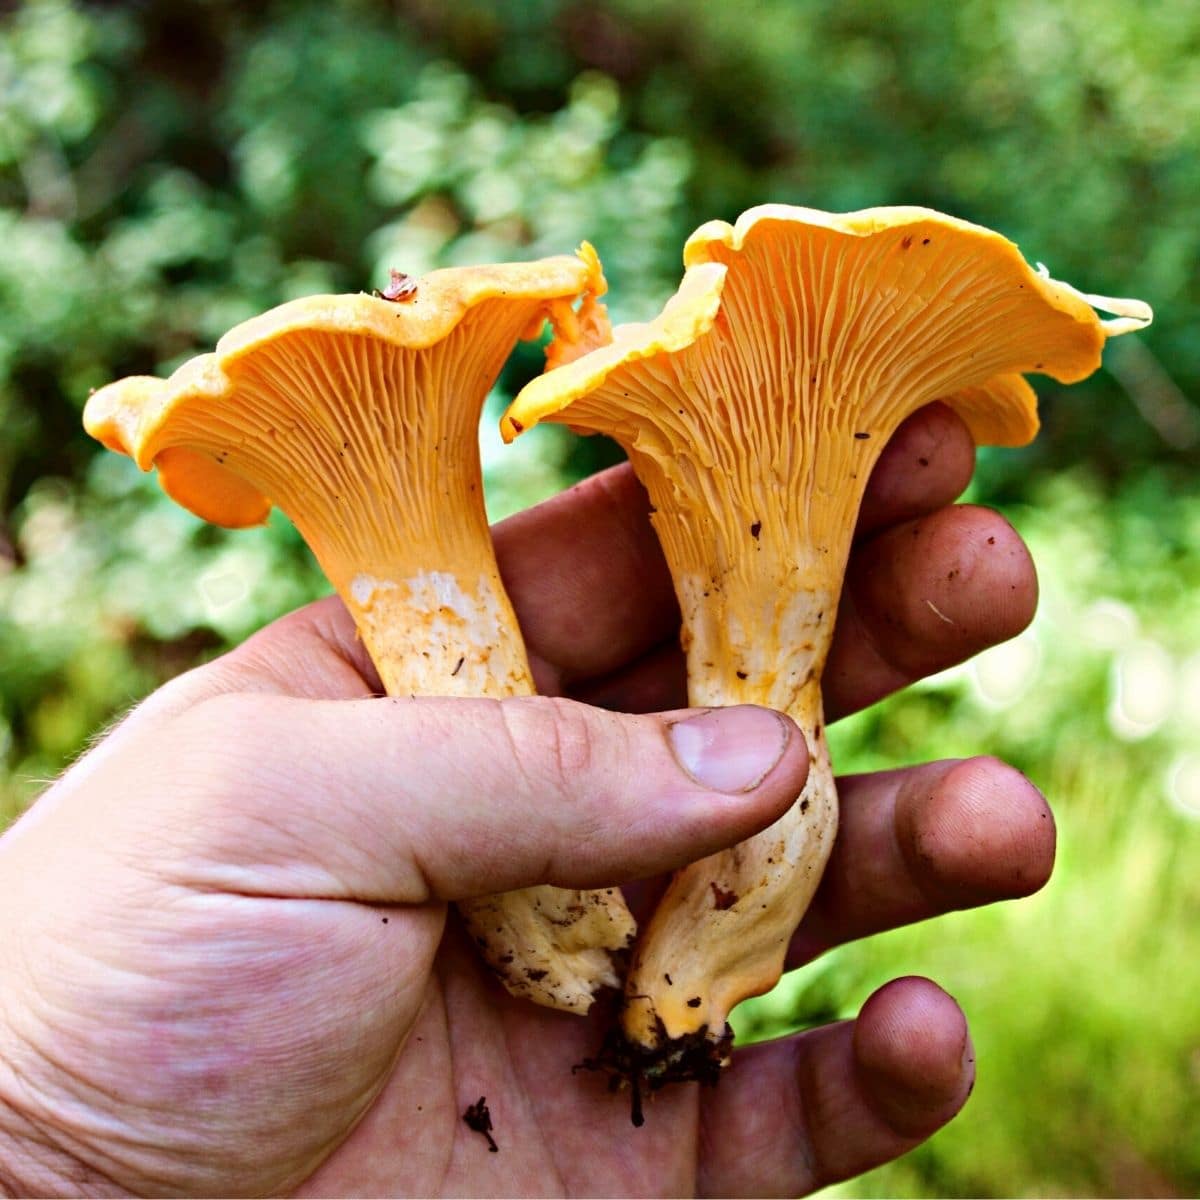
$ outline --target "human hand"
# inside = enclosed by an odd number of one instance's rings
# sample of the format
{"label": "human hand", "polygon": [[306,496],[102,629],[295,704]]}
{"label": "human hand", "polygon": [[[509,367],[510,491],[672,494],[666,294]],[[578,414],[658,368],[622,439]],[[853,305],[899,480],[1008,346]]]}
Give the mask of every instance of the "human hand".
{"label": "human hand", "polygon": [[[781,717],[746,708],[699,719],[735,738],[729,755],[709,754],[715,789],[685,774],[670,749],[670,725],[696,713],[643,714],[684,705],[674,601],[636,482],[620,467],[498,527],[496,548],[545,693],[582,699],[385,700],[339,601],[322,601],[274,624],[234,652],[163,687],[52,788],[0,842],[4,991],[0,995],[0,1182],[17,1192],[404,1194],[796,1194],[859,1172],[908,1150],[958,1111],[974,1074],[965,1023],[954,1001],[927,980],[897,980],[870,998],[857,1020],[738,1050],[717,1089],[677,1086],[654,1096],[644,1129],[630,1130],[627,1100],[571,1066],[596,1050],[601,1014],[584,1020],[510,999],[483,968],[447,910],[449,900],[543,882],[582,888],[648,877],[741,839],[772,821],[800,790],[807,762],[799,735]],[[868,492],[825,685],[831,719],[1019,631],[1033,610],[1032,566],[1011,528],[993,513],[951,506],[974,462],[965,430],[944,408],[911,419],[884,454]],[[1054,830],[1041,796],[1010,768],[983,758],[841,780],[842,827],[823,885],[791,948],[793,966],[840,942],[959,907],[1032,892],[1048,875]],[[461,1118],[482,1094],[494,1120],[498,1155]]]}

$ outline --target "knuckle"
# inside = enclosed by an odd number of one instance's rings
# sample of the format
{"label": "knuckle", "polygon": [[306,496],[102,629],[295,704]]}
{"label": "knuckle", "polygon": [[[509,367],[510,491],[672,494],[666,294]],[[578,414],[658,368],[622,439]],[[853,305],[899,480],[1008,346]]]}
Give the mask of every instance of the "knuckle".
{"label": "knuckle", "polygon": [[521,697],[498,702],[497,708],[509,752],[525,774],[551,782],[571,779],[590,770],[595,760],[595,736],[582,705],[565,699],[544,697]]}
{"label": "knuckle", "polygon": [[238,747],[248,741],[253,731],[262,726],[267,707],[262,696],[239,693],[226,693],[203,700],[176,719],[184,737],[198,734],[203,737],[205,744]]}
{"label": "knuckle", "polygon": [[540,697],[513,703],[505,701],[502,707],[508,741],[528,793],[525,802],[536,810],[539,825],[576,846],[601,835],[613,811],[609,780],[622,756],[619,748],[612,747],[600,722],[606,716],[570,700]]}
{"label": "knuckle", "polygon": [[596,762],[598,752],[596,733],[591,721],[579,705],[570,701],[554,699],[547,705],[549,718],[546,723],[545,735],[548,753],[548,761],[558,779],[567,785],[591,773]]}
{"label": "knuckle", "polygon": [[172,719],[172,735],[168,740],[173,774],[182,784],[191,774],[199,777],[207,791],[215,795],[231,792],[239,795],[258,773],[264,757],[263,750],[286,739],[286,729],[279,710],[280,698],[256,694],[228,693],[206,699]]}

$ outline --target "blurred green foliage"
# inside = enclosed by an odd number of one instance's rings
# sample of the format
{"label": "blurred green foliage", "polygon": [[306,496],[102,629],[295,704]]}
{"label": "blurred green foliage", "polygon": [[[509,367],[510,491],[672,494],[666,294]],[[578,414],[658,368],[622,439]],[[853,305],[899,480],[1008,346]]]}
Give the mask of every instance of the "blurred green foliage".
{"label": "blurred green foliage", "polygon": [[[1185,1195],[1200,1192],[1200,875],[1200,609],[1199,407],[1200,10],[1169,0],[962,0],[952,7],[891,0],[750,0],[730,6],[668,0],[297,0],[249,6],[222,0],[145,0],[123,5],[24,0],[0,19],[0,820],[18,811],[104,723],[162,681],[326,588],[287,522],[234,534],[205,527],[166,501],[153,481],[90,443],[78,426],[87,390],[125,373],[166,371],[245,317],[298,294],[379,286],[392,265],[417,273],[435,266],[559,253],[592,239],[606,263],[617,320],[649,316],[674,287],[683,237],[699,222],[769,199],[840,210],[882,203],[924,203],[995,227],[1086,291],[1147,298],[1158,311],[1152,330],[1112,345],[1103,372],[1078,388],[1043,387],[1045,431],[1029,450],[983,452],[972,498],[1002,505],[1033,545],[1044,583],[1040,617],[1022,638],[838,726],[834,748],[843,769],[865,770],[933,757],[995,752],[1025,770],[1055,801],[1062,850],[1054,882],[1037,898],[844,947],[739,1013],[743,1035],[756,1037],[853,1011],[872,988],[895,972],[928,971],[960,996],[973,1022],[981,1081],[965,1117],[905,1160],[841,1190],[867,1195]],[[607,444],[544,428],[501,450],[494,410],[541,364],[537,346],[514,354],[482,429],[488,498],[496,515],[518,509],[613,458]]]}

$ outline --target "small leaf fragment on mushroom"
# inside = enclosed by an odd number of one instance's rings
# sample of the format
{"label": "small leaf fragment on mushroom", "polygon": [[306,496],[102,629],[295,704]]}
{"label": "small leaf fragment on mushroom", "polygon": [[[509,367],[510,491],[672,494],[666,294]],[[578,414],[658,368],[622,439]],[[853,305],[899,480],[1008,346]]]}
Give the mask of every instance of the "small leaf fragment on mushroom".
{"label": "small leaf fragment on mushroom", "polygon": [[407,302],[415,299],[418,289],[418,283],[414,278],[393,268],[390,272],[390,282],[383,290],[375,292],[377,296],[382,299],[394,302]]}

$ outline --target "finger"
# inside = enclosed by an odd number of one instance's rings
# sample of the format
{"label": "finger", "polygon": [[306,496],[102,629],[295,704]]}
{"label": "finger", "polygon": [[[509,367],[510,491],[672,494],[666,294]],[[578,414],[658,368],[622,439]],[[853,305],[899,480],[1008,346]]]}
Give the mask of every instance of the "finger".
{"label": "finger", "polygon": [[[541,883],[570,887],[604,886],[669,869],[740,841],[777,819],[801,790],[808,770],[804,740],[792,722],[768,710],[746,707],[626,717],[566,701],[529,697],[507,700],[417,699],[317,702],[253,695],[219,697],[187,711],[173,725],[169,754],[177,782],[169,816],[194,851],[177,857],[191,874],[186,883],[242,892],[417,904],[492,894]],[[190,780],[203,784],[189,802]]]}
{"label": "finger", "polygon": [[988,647],[1013,637],[1028,625],[1036,608],[1037,582],[1031,557],[1016,532],[997,512],[966,505],[946,508],[882,532],[860,546],[850,562],[838,615],[834,641],[822,678],[828,719],[862,708],[916,680],[961,662]]}
{"label": "finger", "polygon": [[501,573],[526,636],[530,656],[551,668],[553,676],[539,681],[543,691],[560,691],[567,681],[604,675],[636,658],[678,632],[679,615],[672,582],[649,519],[649,502],[627,463],[594,475],[564,492],[499,524],[493,532]]}
{"label": "finger", "polygon": [[975,445],[964,422],[945,404],[932,404],[914,413],[901,424],[884,449],[874,469],[858,515],[856,538],[862,538],[888,526],[912,519],[950,504],[960,496],[970,481],[975,465]]}
{"label": "finger", "polygon": [[594,680],[585,680],[570,688],[568,694],[574,699],[606,709],[631,713],[659,712],[687,706],[686,658],[677,638],[673,637],[669,642],[656,646],[624,669]]}
{"label": "finger", "polygon": [[936,763],[839,780],[840,827],[824,877],[789,951],[788,968],[798,966],[835,945],[948,912],[1032,894],[1045,884],[1053,868],[1056,836],[1052,813],[1038,790],[1018,771],[990,757]]}
{"label": "finger", "polygon": [[974,1056],[964,1016],[953,999],[929,980],[907,977],[886,985],[868,999],[857,1019],[737,1051],[718,1088],[705,1093],[699,1190],[702,1195],[797,1196],[864,1172],[908,1152],[951,1119],[965,1103],[974,1081]]}

